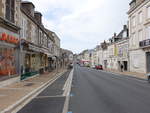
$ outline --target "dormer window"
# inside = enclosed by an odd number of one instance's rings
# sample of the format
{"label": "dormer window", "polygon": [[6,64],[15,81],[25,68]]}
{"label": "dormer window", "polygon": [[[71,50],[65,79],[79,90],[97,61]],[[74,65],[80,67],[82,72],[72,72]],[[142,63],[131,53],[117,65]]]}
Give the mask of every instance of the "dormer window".
{"label": "dormer window", "polygon": [[6,14],[5,15],[6,19],[14,23],[15,7],[15,0],[6,0]]}
{"label": "dormer window", "polygon": [[133,8],[136,4],[136,0],[132,0],[130,3],[130,8]]}
{"label": "dormer window", "polygon": [[127,31],[124,31],[123,34],[123,38],[127,38]]}

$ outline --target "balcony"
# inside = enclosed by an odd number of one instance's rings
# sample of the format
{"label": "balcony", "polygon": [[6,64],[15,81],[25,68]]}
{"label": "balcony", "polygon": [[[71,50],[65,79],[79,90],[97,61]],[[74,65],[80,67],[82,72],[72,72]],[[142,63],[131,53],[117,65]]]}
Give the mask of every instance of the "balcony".
{"label": "balcony", "polygon": [[139,46],[142,48],[150,47],[150,39],[146,39],[148,40],[144,40],[139,42]]}

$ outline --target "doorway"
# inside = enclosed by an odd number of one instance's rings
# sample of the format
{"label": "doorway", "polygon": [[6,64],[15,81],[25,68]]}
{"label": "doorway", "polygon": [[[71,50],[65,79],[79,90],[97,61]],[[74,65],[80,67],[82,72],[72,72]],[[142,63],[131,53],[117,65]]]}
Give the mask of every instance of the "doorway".
{"label": "doorway", "polygon": [[150,71],[150,52],[147,52],[146,54],[147,66],[147,73],[149,73]]}
{"label": "doorway", "polygon": [[124,71],[127,71],[128,69],[128,62],[127,61],[123,61],[124,69]]}

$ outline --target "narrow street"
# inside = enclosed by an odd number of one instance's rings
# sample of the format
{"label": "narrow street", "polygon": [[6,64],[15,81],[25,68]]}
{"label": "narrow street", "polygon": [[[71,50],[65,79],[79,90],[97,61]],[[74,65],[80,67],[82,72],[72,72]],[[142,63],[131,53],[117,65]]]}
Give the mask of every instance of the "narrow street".
{"label": "narrow street", "polygon": [[117,75],[105,72],[84,67],[75,66],[74,75],[71,94],[70,95],[71,99],[70,97],[69,113],[150,113],[150,106],[149,108],[150,102],[150,84],[147,83],[147,81],[138,79],[131,77],[121,75]]}

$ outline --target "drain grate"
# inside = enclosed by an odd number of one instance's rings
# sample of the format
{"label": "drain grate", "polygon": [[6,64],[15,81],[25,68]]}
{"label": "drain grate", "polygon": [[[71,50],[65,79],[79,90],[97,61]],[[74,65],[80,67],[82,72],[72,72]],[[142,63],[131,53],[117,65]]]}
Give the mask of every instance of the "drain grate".
{"label": "drain grate", "polygon": [[23,86],[25,86],[30,87],[28,86],[33,86],[35,84],[33,83],[28,83]]}

